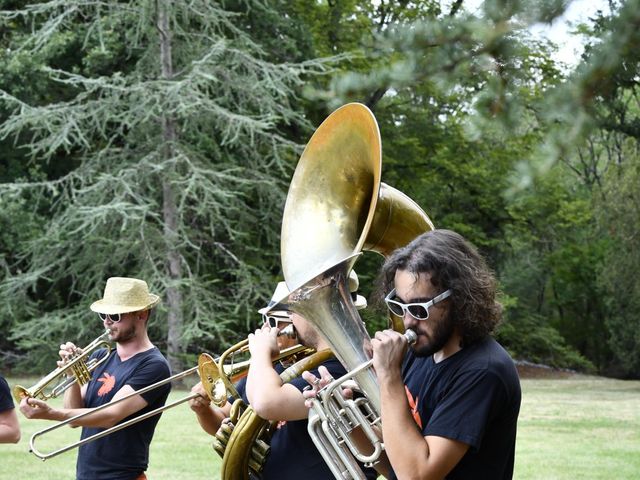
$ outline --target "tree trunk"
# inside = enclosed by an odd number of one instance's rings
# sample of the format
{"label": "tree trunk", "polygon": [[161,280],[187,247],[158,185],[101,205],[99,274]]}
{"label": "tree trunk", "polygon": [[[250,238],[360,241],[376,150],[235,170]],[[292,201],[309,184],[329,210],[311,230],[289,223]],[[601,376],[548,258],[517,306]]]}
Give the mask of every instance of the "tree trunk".
{"label": "tree trunk", "polygon": [[[167,248],[166,269],[169,280],[166,291],[168,318],[167,356],[173,373],[183,371],[183,363],[180,357],[183,349],[181,340],[183,327],[182,298],[179,285],[182,278],[182,272],[180,255],[177,249],[177,234],[178,212],[171,181],[172,176],[170,171],[166,171],[162,181],[164,233]],[[171,2],[159,0],[156,5],[158,14],[157,23],[160,39],[161,73],[163,79],[170,80],[173,76],[171,41],[169,26],[168,10]],[[177,137],[175,120],[169,113],[161,118],[163,145],[163,156],[166,161],[174,156],[174,147]]]}

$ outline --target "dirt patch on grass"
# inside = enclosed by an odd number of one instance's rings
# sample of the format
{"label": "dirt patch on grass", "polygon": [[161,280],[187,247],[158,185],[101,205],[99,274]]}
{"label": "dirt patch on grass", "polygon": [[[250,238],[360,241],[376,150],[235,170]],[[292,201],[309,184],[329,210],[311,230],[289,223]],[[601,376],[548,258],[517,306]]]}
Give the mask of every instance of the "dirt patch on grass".
{"label": "dirt patch on grass", "polygon": [[516,361],[516,365],[520,378],[534,379],[537,378],[567,378],[576,374],[578,372],[566,369],[559,369],[544,365],[523,361]]}

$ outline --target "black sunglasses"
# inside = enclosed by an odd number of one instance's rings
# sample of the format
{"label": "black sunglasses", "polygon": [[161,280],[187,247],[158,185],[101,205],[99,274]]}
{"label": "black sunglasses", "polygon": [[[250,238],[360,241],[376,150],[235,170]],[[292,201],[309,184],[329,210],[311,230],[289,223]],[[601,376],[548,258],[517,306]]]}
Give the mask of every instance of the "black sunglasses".
{"label": "black sunglasses", "polygon": [[117,323],[121,321],[122,317],[120,313],[114,314],[108,314],[98,313],[99,317],[102,321],[106,321],[108,319],[113,323]]}

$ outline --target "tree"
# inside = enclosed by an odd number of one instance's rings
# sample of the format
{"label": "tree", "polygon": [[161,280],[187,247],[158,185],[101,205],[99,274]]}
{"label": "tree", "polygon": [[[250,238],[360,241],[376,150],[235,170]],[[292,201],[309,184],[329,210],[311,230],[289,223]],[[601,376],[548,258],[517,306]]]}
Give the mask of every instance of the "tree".
{"label": "tree", "polygon": [[168,328],[155,321],[153,337],[165,336],[173,370],[181,370],[187,347],[216,349],[246,331],[258,301],[268,297],[277,268],[277,234],[288,162],[297,155],[295,142],[278,133],[282,126],[309,127],[295,107],[296,93],[304,77],[325,71],[322,62],[273,63],[245,29],[248,10],[266,8],[257,3],[237,2],[234,12],[210,1],[178,2],[171,1],[111,3],[72,0],[39,2],[2,11],[2,19],[13,31],[4,69],[30,71],[46,84],[49,95],[30,103],[18,84],[4,84],[0,96],[6,116],[0,129],[0,137],[17,141],[35,166],[60,162],[62,171],[51,177],[1,184],[2,204],[30,197],[48,206],[45,234],[21,246],[21,263],[10,266],[0,286],[2,316],[27,311],[41,314],[12,331],[20,347],[48,349],[62,339],[95,337],[95,322],[85,322],[89,301],[100,297],[107,276],[128,275],[144,278],[165,298],[161,317],[168,316]]}

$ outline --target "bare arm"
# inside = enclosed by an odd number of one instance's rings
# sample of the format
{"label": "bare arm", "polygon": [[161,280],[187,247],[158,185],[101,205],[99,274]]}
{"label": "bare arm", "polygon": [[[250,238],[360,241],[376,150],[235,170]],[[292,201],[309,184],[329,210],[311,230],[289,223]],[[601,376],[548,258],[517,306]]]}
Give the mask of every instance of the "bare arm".
{"label": "bare arm", "polygon": [[[147,403],[141,395],[133,395],[132,397],[84,417],[71,423],[71,426],[93,427],[98,428],[108,428],[116,424],[125,418],[142,409],[147,406]],[[47,403],[37,399],[30,398],[28,399],[23,399],[20,404],[20,409],[25,416],[30,419],[45,419],[59,421],[67,420],[77,415],[95,410],[91,408],[64,408],[56,409],[51,407]],[[128,385],[124,385],[114,396],[110,403],[134,392],[134,389]]]}
{"label": "bare arm", "polygon": [[220,408],[211,404],[210,400],[200,382],[191,389],[192,393],[197,393],[201,395],[189,401],[190,408],[196,413],[197,419],[202,429],[210,435],[215,436],[223,420],[229,416],[231,408],[231,404],[227,403],[224,407]]}
{"label": "bare arm", "polygon": [[406,347],[406,341],[400,333],[389,330],[377,332],[372,342],[374,353],[374,366],[380,384],[382,431],[386,452],[397,478],[410,479],[443,479],[461,459],[469,448],[467,444],[442,437],[432,436],[423,437],[412,418],[401,375],[401,363]]}
{"label": "bare arm", "polygon": [[277,337],[278,329],[271,329],[268,325],[249,335],[249,346],[251,353],[251,365],[248,373],[246,394],[250,404],[256,413],[261,417],[268,420],[297,420],[306,419],[308,415],[308,410],[305,405],[305,400],[302,394],[295,386],[283,383],[279,375],[275,370],[272,363],[272,356],[278,353]]}
{"label": "bare arm", "polygon": [[84,408],[84,398],[87,387],[87,383],[80,388],[77,383],[75,383],[65,391],[63,401],[63,407],[71,409]]}
{"label": "bare arm", "polygon": [[21,437],[19,422],[14,408],[10,408],[10,409],[0,412],[0,443],[17,443]]}

